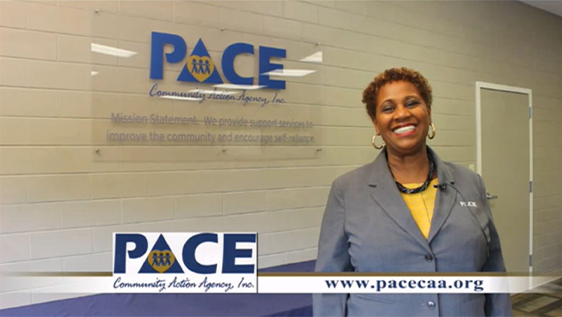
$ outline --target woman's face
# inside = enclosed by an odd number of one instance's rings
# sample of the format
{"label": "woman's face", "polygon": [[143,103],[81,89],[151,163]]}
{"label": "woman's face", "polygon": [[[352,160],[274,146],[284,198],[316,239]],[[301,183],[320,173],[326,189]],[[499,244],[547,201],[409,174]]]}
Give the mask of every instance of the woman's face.
{"label": "woman's face", "polygon": [[376,116],[373,121],[377,134],[380,134],[385,141],[388,151],[397,155],[410,155],[415,153],[424,149],[425,141],[431,121],[431,115],[430,110],[421,96],[417,88],[411,83],[407,81],[394,81],[386,84],[380,88],[376,102]]}

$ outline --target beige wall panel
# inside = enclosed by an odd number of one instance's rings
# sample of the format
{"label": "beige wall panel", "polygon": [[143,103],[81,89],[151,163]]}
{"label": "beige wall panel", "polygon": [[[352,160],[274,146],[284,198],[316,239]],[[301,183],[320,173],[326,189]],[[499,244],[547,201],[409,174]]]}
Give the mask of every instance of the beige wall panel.
{"label": "beige wall panel", "polygon": [[10,292],[0,293],[0,309],[4,309],[32,304],[31,297],[31,291],[26,291]]}
{"label": "beige wall panel", "polygon": [[59,169],[61,173],[101,172],[111,172],[120,171],[121,148],[117,147],[62,147],[58,149],[59,157]]}
{"label": "beige wall panel", "polygon": [[151,38],[151,34],[153,31],[176,34],[182,36],[189,47],[193,47],[199,38],[202,38],[208,50],[222,50],[233,41],[225,36],[225,33],[218,29],[187,25],[183,24],[176,24],[162,21],[152,20],[109,14],[95,16],[92,23],[92,36],[96,37],[138,42],[150,44]]}
{"label": "beige wall panel", "polygon": [[[317,227],[320,223],[323,213],[323,208],[309,208],[305,209],[262,213],[258,213],[235,215],[215,220],[209,217],[201,218],[193,223],[186,224],[191,230],[200,227],[202,231],[228,231],[228,228],[237,228],[241,231],[264,233],[291,230],[295,230],[304,228]],[[299,219],[298,223],[295,223],[294,219]]]}
{"label": "beige wall panel", "polygon": [[369,127],[360,128],[352,127],[322,127],[318,129],[319,131],[322,142],[322,145],[332,146],[341,145],[354,145],[358,146],[363,145],[370,144],[372,137],[374,133],[373,128]]}
{"label": "beige wall panel", "polygon": [[463,115],[470,116],[475,114],[475,109],[471,107],[472,102],[465,100],[454,99],[448,98],[436,98],[434,95],[434,99],[432,107],[432,114]]}
{"label": "beige wall panel", "polygon": [[173,15],[174,7],[172,1],[119,1],[119,10],[120,14],[127,16],[132,16],[146,18],[151,19],[168,21],[172,21],[174,14]]}
{"label": "beige wall panel", "polygon": [[92,183],[91,176],[87,175],[56,175],[52,176],[32,176],[28,178],[28,202],[62,201],[90,199],[92,192]]}
{"label": "beige wall panel", "polygon": [[[306,43],[299,40],[284,39],[270,36],[256,34],[244,33],[237,31],[232,31],[226,30],[223,32],[225,36],[222,46],[217,46],[215,49],[216,52],[220,52],[222,57],[222,52],[227,46],[236,42],[245,42],[251,44],[253,44],[257,54],[259,46],[266,46],[286,49],[286,61],[298,61],[323,49],[321,46],[317,45],[318,42]],[[205,44],[207,44],[207,40],[205,40]]]}
{"label": "beige wall panel", "polygon": [[119,5],[117,0],[105,0],[95,1],[83,0],[79,1],[67,0],[58,0],[58,5],[61,7],[68,7],[88,10],[91,11],[100,10],[102,14],[106,12],[117,13],[119,9]]}
{"label": "beige wall panel", "polygon": [[58,229],[61,228],[61,212],[59,204],[33,204],[31,205],[22,205],[4,206],[0,207],[0,233],[5,234],[5,233],[24,232],[48,230]]}
{"label": "beige wall panel", "polygon": [[360,51],[365,51],[368,47],[367,41],[372,40],[368,35],[351,32],[344,30],[337,29],[311,24],[302,24],[302,40],[314,43],[319,43],[322,45],[331,46],[350,49]]}
{"label": "beige wall panel", "polygon": [[63,259],[64,271],[67,272],[111,272],[113,269],[112,265],[113,261],[113,253],[100,253],[91,255],[68,257]]}
{"label": "beige wall panel", "polygon": [[0,58],[0,85],[5,86],[11,86],[22,87],[26,86],[26,62],[23,60],[8,58]]}
{"label": "beige wall panel", "polygon": [[126,199],[122,201],[123,209],[123,223],[150,222],[174,219],[175,217],[175,198],[171,197],[164,197],[162,198],[150,198]]}
{"label": "beige wall panel", "polygon": [[201,1],[184,1],[180,2],[174,2],[174,22],[193,25],[197,25],[213,27],[219,27],[221,24],[221,8],[214,6],[208,5]]}
{"label": "beige wall panel", "polygon": [[297,20],[308,23],[318,23],[319,15],[318,11],[319,9],[317,6],[310,4],[298,1],[283,1],[283,16],[290,19]]}
{"label": "beige wall panel", "polygon": [[92,13],[87,11],[41,4],[37,3],[27,3],[26,10],[26,26],[28,29],[67,34],[72,34],[88,36],[91,34],[92,28]]}
{"label": "beige wall panel", "polygon": [[341,29],[354,30],[358,30],[362,33],[366,33],[370,32],[368,29],[356,28],[359,25],[361,25],[361,20],[364,24],[366,21],[375,21],[364,16],[343,12],[339,9],[333,8],[327,8],[319,7],[317,15],[318,15],[318,24],[330,27]]}
{"label": "beige wall panel", "polygon": [[25,9],[25,3],[20,1],[0,1],[0,26],[12,27],[17,28],[25,28],[25,18],[26,14]]}
{"label": "beige wall panel", "polygon": [[29,138],[28,144],[33,145],[76,145],[91,144],[92,140],[91,131],[92,124],[90,120],[76,119],[29,119],[27,123]]}
{"label": "beige wall panel", "polygon": [[267,198],[267,211],[277,210],[325,206],[329,191],[329,187],[306,188],[290,189],[275,191],[268,191],[266,196]]}
{"label": "beige wall panel", "polygon": [[[392,22],[433,32],[439,34],[455,36],[459,36],[467,34],[469,30],[465,30],[462,25],[453,21],[446,20],[431,8],[433,4],[432,2],[425,3],[422,9],[427,9],[423,13],[413,11],[413,9],[409,7],[404,8],[391,2],[381,1],[374,1],[366,3],[367,9],[364,14],[389,22]],[[474,32],[481,37],[484,34]]]}
{"label": "beige wall panel", "polygon": [[78,229],[74,230],[57,231],[32,234],[30,238],[31,250],[31,259],[37,259],[55,257],[84,254],[91,253],[93,250],[93,229]]}
{"label": "beige wall panel", "polygon": [[315,5],[320,6],[322,6],[334,8],[335,6],[336,1],[334,0],[301,0],[304,2]]}
{"label": "beige wall panel", "polygon": [[356,89],[363,89],[371,82],[373,78],[373,74],[369,72],[347,69],[332,67],[328,67],[324,66],[326,67],[322,67],[322,84],[328,86],[342,87]]}
{"label": "beige wall panel", "polygon": [[223,214],[223,199],[221,194],[212,194],[210,195],[192,195],[180,197],[176,197],[176,219],[181,219],[211,216],[218,216]]}
{"label": "beige wall panel", "polygon": [[58,115],[58,110],[59,96],[58,92],[47,90],[23,89],[0,88],[0,115],[7,116],[54,117]]}
{"label": "beige wall panel", "polygon": [[99,93],[97,92],[92,94],[91,99],[92,114],[95,118],[104,119],[111,119],[111,113],[125,112],[128,114],[134,113],[140,115],[149,115],[155,113],[161,115],[173,115],[174,113],[175,101],[154,97],[155,98],[150,98],[145,95],[136,95],[112,93]]}
{"label": "beige wall panel", "polygon": [[533,170],[536,173],[542,173],[558,171],[558,170],[557,166],[561,164],[562,163],[562,159],[558,158],[542,158],[540,159],[534,159],[534,163]]}
{"label": "beige wall panel", "polygon": [[288,263],[294,263],[311,260],[315,259],[317,254],[317,248],[313,248],[309,249],[301,250],[285,253],[281,253],[259,257],[258,263],[258,267],[262,268],[280,265]]}
{"label": "beige wall panel", "polygon": [[15,147],[13,148],[3,148],[0,152],[0,174],[4,175],[21,174],[60,173],[59,162],[59,150],[55,148],[45,148]]}
{"label": "beige wall panel", "polygon": [[[355,107],[364,109],[364,106],[361,102],[363,89],[354,89],[335,87],[322,86],[322,95],[321,104],[345,107]],[[365,85],[365,86],[369,83],[366,83]]]}
{"label": "beige wall panel", "polygon": [[242,32],[246,32],[254,34],[263,34],[265,25],[265,19],[263,15],[256,14],[254,13],[224,8],[221,8],[220,11],[215,7],[213,10],[213,14],[216,14],[216,12],[220,12],[221,19],[214,21],[222,21],[221,26],[222,27],[228,30],[232,30]]}
{"label": "beige wall panel", "polygon": [[154,223],[148,223],[132,224],[112,226],[102,226],[93,228],[93,234],[94,240],[93,244],[94,248],[94,253],[107,252],[112,252],[113,248],[113,234],[116,232],[164,232],[165,230],[164,226],[167,222],[158,222]]}
{"label": "beige wall panel", "polygon": [[271,36],[290,39],[301,40],[303,31],[303,26],[301,22],[294,21],[275,17],[265,16],[264,19],[264,33]]}
{"label": "beige wall panel", "polygon": [[281,1],[235,1],[224,0],[220,1],[206,1],[204,2],[212,5],[226,7],[244,11],[248,11],[262,14],[266,15],[281,16],[283,15],[283,6]]}
{"label": "beige wall panel", "polygon": [[92,80],[92,91],[109,92],[137,93],[142,94],[147,93],[147,85],[148,71],[143,69],[136,69],[120,67],[114,67],[96,66],[95,71],[99,72]]}
{"label": "beige wall panel", "polygon": [[428,144],[438,146],[474,146],[476,137],[476,135],[474,131],[467,132],[454,130],[449,130],[447,131],[443,131],[439,136],[432,140],[428,142]]}
{"label": "beige wall panel", "polygon": [[[460,162],[472,162],[472,164],[475,164],[476,158],[476,152],[475,145],[469,146],[441,146],[437,145],[429,144],[436,152],[440,158],[447,161]],[[435,138],[440,137],[441,134],[447,132],[440,132],[439,136]]]}
{"label": "beige wall panel", "polygon": [[[63,272],[63,263],[62,259],[47,259],[45,260],[36,260],[24,262],[20,262],[4,264],[0,265],[0,272]],[[8,283],[4,283],[0,284],[0,292],[21,290],[27,288],[15,280]],[[43,281],[36,281],[38,287],[51,285],[53,284]]]}
{"label": "beige wall panel", "polygon": [[16,118],[0,118],[0,145],[27,145],[29,141],[29,134],[27,128],[28,119]]}
{"label": "beige wall panel", "polygon": [[433,88],[435,98],[447,98],[451,99],[460,100],[473,101],[475,97],[474,87],[470,85],[466,85],[450,83],[446,82],[434,81],[431,84]]}
{"label": "beige wall panel", "polygon": [[55,34],[21,30],[4,28],[0,28],[0,41],[7,44],[0,46],[0,56],[4,56],[20,58],[56,60],[57,58],[57,35]]}
{"label": "beige wall panel", "polygon": [[321,112],[319,124],[330,126],[343,126],[366,127],[373,127],[373,124],[364,107],[355,109],[344,108],[334,107],[327,107],[314,107]]}
{"label": "beige wall panel", "polygon": [[28,2],[44,4],[46,5],[57,6],[57,0],[21,0],[19,1]]}
{"label": "beige wall panel", "polygon": [[265,255],[304,249],[312,248],[318,246],[318,237],[320,233],[320,228],[318,227],[308,229],[265,234],[259,235],[258,250],[258,255]]}
{"label": "beige wall panel", "polygon": [[[223,169],[228,168],[252,168],[265,167],[265,163],[260,160],[249,160],[217,161],[203,162],[204,160],[197,159],[196,161],[175,162],[124,162],[120,163],[120,167],[121,171],[132,172],[161,171],[169,172],[172,171],[180,171],[204,169],[214,169],[219,168]],[[222,153],[222,150],[217,149],[217,153]],[[193,147],[195,152],[196,147]]]}
{"label": "beige wall panel", "polygon": [[99,201],[91,201],[59,203],[61,214],[61,224],[62,228],[90,227],[106,225],[113,225],[122,223],[121,206],[121,201],[117,200],[103,200]]}
{"label": "beige wall panel", "polygon": [[363,147],[347,147],[343,149],[340,147],[323,147],[322,145],[303,147],[276,147],[268,148],[268,154],[267,167],[295,167],[314,166],[353,165],[362,165],[372,160],[374,154],[370,138],[363,140]]}
{"label": "beige wall panel", "polygon": [[[94,228],[94,248],[95,252],[111,251],[112,246],[113,232],[145,232],[149,231],[160,232],[175,232],[179,231],[188,232],[193,231],[197,232],[208,231],[228,231],[237,228],[240,232],[245,231],[263,233],[279,231],[294,230],[319,226],[323,212],[323,208],[310,208],[304,209],[274,212],[245,214],[226,217],[208,217],[152,223],[127,225],[103,227]],[[298,223],[294,223],[293,219],[299,219]]]}
{"label": "beige wall panel", "polygon": [[91,71],[93,70],[90,65],[49,62],[31,61],[27,61],[25,74],[27,79],[27,87],[48,88],[68,89],[75,90],[87,90],[91,89],[92,81]]}
{"label": "beige wall panel", "polygon": [[60,117],[81,118],[91,118],[96,116],[93,116],[92,102],[93,94],[89,92],[61,91],[59,94],[59,104],[58,109]]}
{"label": "beige wall panel", "polygon": [[432,115],[432,119],[436,129],[443,130],[449,130],[470,131],[474,128],[476,120],[473,116],[463,116],[446,114],[434,113]]}
{"label": "beige wall panel", "polygon": [[0,251],[3,256],[0,259],[0,263],[5,263],[21,261],[30,260],[30,234],[8,234],[6,235],[0,235]]}
{"label": "beige wall panel", "polygon": [[0,177],[0,204],[12,204],[23,203],[27,202],[27,189],[28,177]]}
{"label": "beige wall panel", "polygon": [[267,192],[263,191],[257,192],[248,192],[238,193],[224,194],[223,198],[224,210],[225,215],[237,214],[246,213],[257,212],[266,210],[266,204]]}
{"label": "beige wall panel", "polygon": [[367,8],[366,2],[362,1],[355,1],[351,0],[353,1],[339,2],[341,1],[335,1],[335,8],[339,10],[344,11],[350,12],[358,14],[363,14],[366,12]]}
{"label": "beige wall panel", "polygon": [[113,40],[100,39],[96,38],[74,36],[58,35],[58,60],[63,61],[90,64],[117,65],[118,58],[114,56],[93,52],[92,53],[91,46],[93,44],[97,44],[106,46],[117,47],[117,41]]}
{"label": "beige wall panel", "polygon": [[321,86],[296,83],[286,82],[286,89],[281,96],[281,94],[278,96],[283,99],[288,103],[311,104],[317,104],[320,102],[322,89]]}
{"label": "beige wall panel", "polygon": [[346,170],[345,168],[325,168],[268,169],[264,170],[215,171],[180,172],[176,173],[154,173],[148,174],[149,191],[149,195],[176,194],[183,194],[213,192],[233,190],[242,190],[284,188],[290,187],[326,185]]}
{"label": "beige wall panel", "polygon": [[148,20],[132,17],[128,17],[110,13],[94,15],[91,22],[91,36],[95,37],[112,39],[117,40],[135,41],[147,43],[150,43],[150,39],[152,28],[156,23],[152,23]]}
{"label": "beige wall panel", "polygon": [[147,175],[143,173],[128,173],[126,174],[96,174],[91,177],[93,182],[92,187],[92,198],[96,199],[109,198],[132,197],[141,197],[147,195]]}
{"label": "beige wall panel", "polygon": [[150,67],[150,59],[151,49],[149,44],[143,43],[137,43],[125,41],[119,41],[117,45],[118,48],[134,52],[137,54],[127,58],[118,58],[118,62],[119,66],[133,67],[138,68],[146,68]]}

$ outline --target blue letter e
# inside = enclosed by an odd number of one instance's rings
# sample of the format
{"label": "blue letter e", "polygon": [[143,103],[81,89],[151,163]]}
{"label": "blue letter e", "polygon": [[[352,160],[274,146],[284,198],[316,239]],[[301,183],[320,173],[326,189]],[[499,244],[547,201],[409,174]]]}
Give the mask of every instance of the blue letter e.
{"label": "blue letter e", "polygon": [[179,35],[164,33],[152,32],[151,57],[150,79],[163,79],[163,61],[164,45],[169,44],[175,48],[172,52],[166,54],[166,61],[169,63],[177,63],[182,61],[186,54],[187,48],[185,41]]}
{"label": "blue letter e", "polygon": [[254,273],[255,265],[251,264],[241,265],[235,265],[236,258],[253,258],[252,249],[236,249],[236,242],[241,242],[256,243],[256,234],[224,234],[224,242],[223,265],[222,273],[235,273],[242,274],[246,273],[250,274]]}
{"label": "blue letter e", "polygon": [[275,64],[270,62],[270,57],[275,57],[286,58],[286,50],[271,47],[259,46],[259,85],[265,86],[271,89],[278,89],[282,90],[285,89],[285,81],[277,80],[271,80],[268,75],[264,73],[279,69],[283,69],[283,64]]}
{"label": "blue letter e", "polygon": [[[127,256],[132,259],[141,257],[145,254],[148,248],[148,243],[146,237],[140,234],[115,234],[114,259],[114,274],[122,274],[126,273],[126,262]],[[135,248],[131,251],[127,251],[127,242],[131,242],[135,244]]]}

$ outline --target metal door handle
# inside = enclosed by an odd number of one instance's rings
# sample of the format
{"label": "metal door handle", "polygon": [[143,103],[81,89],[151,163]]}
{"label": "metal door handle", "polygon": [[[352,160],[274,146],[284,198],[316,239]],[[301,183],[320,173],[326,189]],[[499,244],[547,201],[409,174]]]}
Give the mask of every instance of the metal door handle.
{"label": "metal door handle", "polygon": [[488,193],[486,193],[486,199],[490,200],[495,199],[499,198],[498,197],[497,195],[491,195]]}

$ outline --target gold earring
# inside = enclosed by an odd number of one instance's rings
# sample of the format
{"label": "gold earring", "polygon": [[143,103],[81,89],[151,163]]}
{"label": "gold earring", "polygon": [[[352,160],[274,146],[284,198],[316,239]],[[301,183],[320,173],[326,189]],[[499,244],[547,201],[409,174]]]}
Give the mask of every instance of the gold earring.
{"label": "gold earring", "polygon": [[428,137],[429,139],[433,139],[435,137],[436,131],[435,127],[433,123],[430,124],[430,125],[432,132],[431,130],[431,135],[428,131]]}
{"label": "gold earring", "polygon": [[375,141],[377,137],[378,136],[381,134],[375,134],[372,138],[372,144],[374,148],[378,150],[382,149],[385,145],[384,139],[382,145],[378,146],[376,145]]}

